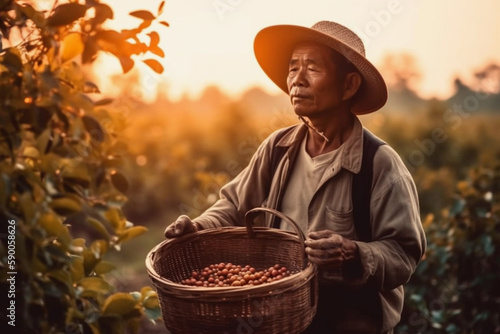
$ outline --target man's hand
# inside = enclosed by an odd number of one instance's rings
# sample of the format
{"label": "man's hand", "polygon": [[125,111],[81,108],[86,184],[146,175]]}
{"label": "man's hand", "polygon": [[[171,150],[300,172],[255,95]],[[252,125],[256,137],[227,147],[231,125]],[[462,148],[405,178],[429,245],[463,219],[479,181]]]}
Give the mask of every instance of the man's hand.
{"label": "man's hand", "polygon": [[199,226],[187,216],[183,215],[178,217],[176,221],[168,226],[165,230],[164,234],[166,238],[170,238],[179,237],[186,234],[195,232],[199,230]]}
{"label": "man's hand", "polygon": [[333,269],[341,267],[346,261],[353,260],[359,260],[358,248],[356,243],[337,234],[330,230],[320,230],[322,231],[312,232],[307,236],[310,238],[305,241],[306,248],[306,252],[310,261],[319,267],[325,269]]}

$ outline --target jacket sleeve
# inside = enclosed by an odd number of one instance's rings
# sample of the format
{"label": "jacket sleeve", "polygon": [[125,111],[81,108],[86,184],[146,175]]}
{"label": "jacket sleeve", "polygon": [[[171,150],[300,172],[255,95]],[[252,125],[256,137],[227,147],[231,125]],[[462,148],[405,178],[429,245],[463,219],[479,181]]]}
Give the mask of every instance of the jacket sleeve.
{"label": "jacket sleeve", "polygon": [[374,284],[382,291],[391,290],[407,282],[415,270],[426,249],[426,241],[420,218],[417,190],[410,174],[397,154],[385,144],[375,156],[374,167],[374,179],[371,203],[372,242],[357,242],[363,271],[363,280]]}
{"label": "jacket sleeve", "polygon": [[270,184],[272,179],[270,163],[273,144],[276,132],[265,140],[259,147],[252,157],[247,167],[231,181],[221,188],[219,200],[202,214],[193,220],[203,229],[227,226],[244,226],[244,216],[247,211],[262,204],[268,196]]}

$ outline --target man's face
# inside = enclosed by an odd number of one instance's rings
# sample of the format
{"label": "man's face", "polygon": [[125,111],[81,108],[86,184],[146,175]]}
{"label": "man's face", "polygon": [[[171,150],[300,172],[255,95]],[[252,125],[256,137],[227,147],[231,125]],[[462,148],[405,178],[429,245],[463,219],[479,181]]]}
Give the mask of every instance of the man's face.
{"label": "man's face", "polygon": [[287,79],[287,84],[292,105],[296,114],[300,116],[313,117],[316,115],[327,113],[333,114],[343,102],[344,84],[344,76],[342,70],[339,66],[340,61],[336,60],[334,51],[326,46],[316,43],[305,43],[297,46],[293,52],[289,64],[289,71]]}

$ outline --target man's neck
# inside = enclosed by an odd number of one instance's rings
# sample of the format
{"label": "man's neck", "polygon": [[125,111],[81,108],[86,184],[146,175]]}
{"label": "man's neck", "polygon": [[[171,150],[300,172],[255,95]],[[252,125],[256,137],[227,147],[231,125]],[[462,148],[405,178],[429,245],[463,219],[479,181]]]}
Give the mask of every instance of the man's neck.
{"label": "man's neck", "polygon": [[338,149],[349,137],[354,126],[355,116],[349,112],[345,112],[341,113],[338,113],[324,117],[319,117],[309,118],[310,125],[317,131],[310,128],[306,148],[309,155],[313,157]]}

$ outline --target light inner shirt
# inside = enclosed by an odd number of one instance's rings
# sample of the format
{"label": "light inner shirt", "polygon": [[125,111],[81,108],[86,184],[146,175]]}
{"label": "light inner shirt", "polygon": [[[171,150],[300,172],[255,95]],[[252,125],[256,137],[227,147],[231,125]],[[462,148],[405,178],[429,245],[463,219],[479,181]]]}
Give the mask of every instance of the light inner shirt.
{"label": "light inner shirt", "polygon": [[[297,223],[307,237],[308,223],[308,210],[309,204],[318,188],[321,182],[326,170],[334,160],[340,158],[343,144],[338,149],[320,155],[313,158],[307,153],[306,149],[307,135],[302,142],[298,154],[295,164],[282,200],[281,211]],[[281,226],[282,229],[293,231],[293,229],[286,223],[282,221]]]}

